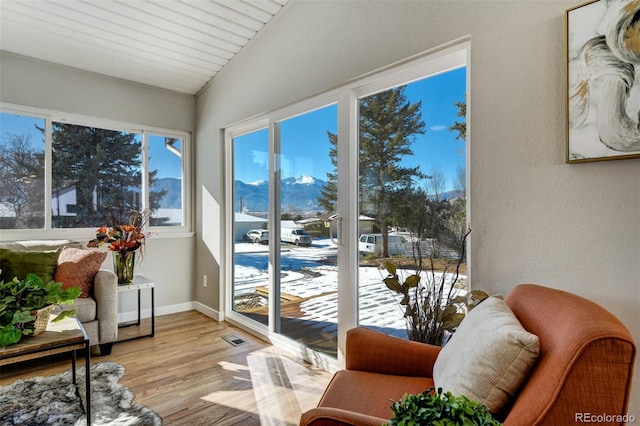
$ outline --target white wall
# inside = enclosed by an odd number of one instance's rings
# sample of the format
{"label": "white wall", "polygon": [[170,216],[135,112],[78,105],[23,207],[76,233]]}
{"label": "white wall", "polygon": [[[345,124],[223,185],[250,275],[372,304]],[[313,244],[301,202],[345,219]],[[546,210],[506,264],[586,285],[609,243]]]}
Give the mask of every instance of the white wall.
{"label": "white wall", "polygon": [[[531,282],[566,290],[594,300],[617,315],[631,331],[636,341],[640,345],[640,159],[573,165],[564,163],[565,131],[565,94],[564,11],[579,1],[338,1],[328,2],[296,0],[287,5],[281,16],[226,67],[197,99],[197,135],[196,184],[198,191],[197,210],[196,274],[209,274],[209,288],[196,287],[197,300],[216,309],[219,303],[216,283],[223,243],[224,167],[220,128],[258,113],[269,111],[339,85],[375,69],[470,34],[471,42],[470,154],[471,280],[474,287],[506,295],[518,283]],[[640,367],[636,364],[631,413],[640,416]]]}
{"label": "white wall", "polygon": [[[0,101],[15,104],[149,126],[193,132],[195,125],[195,97],[103,76],[20,56],[0,51]],[[146,275],[156,282],[156,313],[167,313],[183,307],[194,300],[193,287],[194,236],[185,235],[171,238],[150,237],[147,244],[145,260],[136,267],[136,272]],[[121,313],[136,310],[135,296],[135,292],[131,292],[121,299]],[[85,242],[94,236],[86,232],[67,235]],[[111,254],[102,265],[108,269],[113,269]],[[33,234],[26,238],[47,238],[48,236]],[[145,294],[142,309],[150,307]],[[0,239],[7,239],[4,233]]]}
{"label": "white wall", "polygon": [[190,96],[127,81],[100,75],[0,51],[0,100],[4,102],[113,120],[183,131],[193,131],[195,124],[195,99]]}

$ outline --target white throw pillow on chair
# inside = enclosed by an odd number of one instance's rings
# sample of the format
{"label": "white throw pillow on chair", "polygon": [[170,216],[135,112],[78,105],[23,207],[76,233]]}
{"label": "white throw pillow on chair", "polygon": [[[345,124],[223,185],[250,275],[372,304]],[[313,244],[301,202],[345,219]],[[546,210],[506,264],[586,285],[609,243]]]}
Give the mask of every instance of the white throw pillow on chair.
{"label": "white throw pillow on chair", "polygon": [[441,351],[434,365],[433,375],[435,387],[451,392],[455,395],[463,395],[470,399],[486,405],[492,413],[496,414],[501,411],[517,391],[527,376],[539,353],[539,340],[537,336],[525,330],[511,310],[501,298],[493,296],[486,299],[468,313],[454,334]]}

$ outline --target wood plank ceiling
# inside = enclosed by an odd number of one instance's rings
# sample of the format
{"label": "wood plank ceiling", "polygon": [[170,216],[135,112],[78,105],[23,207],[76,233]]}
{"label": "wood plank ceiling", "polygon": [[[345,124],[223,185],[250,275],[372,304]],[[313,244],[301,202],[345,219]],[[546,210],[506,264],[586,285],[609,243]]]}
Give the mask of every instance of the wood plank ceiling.
{"label": "wood plank ceiling", "polygon": [[289,0],[0,0],[0,50],[11,52],[72,67],[193,95],[197,93],[278,13]]}

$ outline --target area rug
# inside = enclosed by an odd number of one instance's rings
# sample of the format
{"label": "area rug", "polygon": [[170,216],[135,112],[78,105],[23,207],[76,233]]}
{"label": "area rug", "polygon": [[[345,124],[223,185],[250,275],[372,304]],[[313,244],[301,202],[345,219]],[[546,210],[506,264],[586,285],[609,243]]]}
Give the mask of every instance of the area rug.
{"label": "area rug", "polygon": [[[87,424],[86,417],[83,407],[85,396],[85,367],[77,367],[77,381],[79,385],[80,399],[71,380],[72,380],[71,370],[53,376],[22,379],[0,389],[0,425],[68,425],[81,426]],[[142,405],[132,403],[134,395],[129,389],[118,383],[125,371],[124,366],[111,362],[91,364],[91,389],[92,425],[132,426],[137,425],[151,426],[162,425],[162,419],[157,413]]]}

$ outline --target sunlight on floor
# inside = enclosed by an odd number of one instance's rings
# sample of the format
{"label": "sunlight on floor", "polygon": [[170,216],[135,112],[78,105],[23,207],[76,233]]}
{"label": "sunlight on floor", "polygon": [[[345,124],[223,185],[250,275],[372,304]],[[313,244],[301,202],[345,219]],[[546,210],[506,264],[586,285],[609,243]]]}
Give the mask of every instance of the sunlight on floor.
{"label": "sunlight on floor", "polygon": [[255,401],[261,425],[297,425],[301,414],[305,411],[316,406],[329,380],[331,375],[328,373],[307,368],[288,358],[274,353],[267,349],[253,352],[247,356],[247,366],[225,361],[218,363],[226,370],[239,372],[249,370],[252,384],[252,389],[213,392],[200,398],[205,401],[227,406],[246,412],[249,405],[247,401],[250,397]]}

